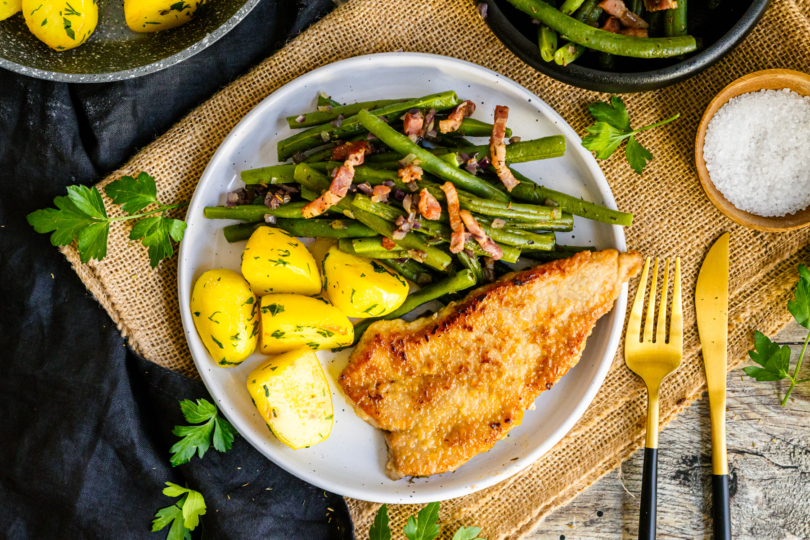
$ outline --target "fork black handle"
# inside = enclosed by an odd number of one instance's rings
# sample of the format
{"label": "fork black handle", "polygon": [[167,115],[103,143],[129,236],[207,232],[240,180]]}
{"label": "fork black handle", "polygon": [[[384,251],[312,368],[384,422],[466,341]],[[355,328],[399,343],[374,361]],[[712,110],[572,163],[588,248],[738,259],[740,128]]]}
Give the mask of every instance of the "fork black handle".
{"label": "fork black handle", "polygon": [[643,471],[638,540],[654,540],[656,536],[657,500],[657,448],[651,448],[645,447]]}
{"label": "fork black handle", "polygon": [[713,475],[712,484],[712,492],[714,540],[731,540],[730,508],[729,489],[729,477],[726,473],[722,475]]}

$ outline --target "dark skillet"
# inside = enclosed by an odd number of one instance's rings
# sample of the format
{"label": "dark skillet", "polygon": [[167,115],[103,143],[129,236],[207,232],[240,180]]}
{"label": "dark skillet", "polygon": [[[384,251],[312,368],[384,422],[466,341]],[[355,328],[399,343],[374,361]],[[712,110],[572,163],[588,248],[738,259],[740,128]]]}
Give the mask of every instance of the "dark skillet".
{"label": "dark skillet", "polygon": [[615,71],[604,71],[599,68],[596,54],[588,52],[575,63],[564,67],[553,62],[547,63],[541,57],[537,41],[537,26],[532,23],[530,17],[514,8],[507,0],[484,0],[488,5],[486,22],[498,38],[514,53],[525,62],[544,74],[568,84],[586,89],[614,93],[638,92],[659,89],[682,81],[701,72],[722,58],[747,36],[760,20],[771,0],[692,0],[689,5],[687,26],[690,34],[703,39],[703,48],[685,59],[660,59],[648,60],[622,57],[617,59]]}

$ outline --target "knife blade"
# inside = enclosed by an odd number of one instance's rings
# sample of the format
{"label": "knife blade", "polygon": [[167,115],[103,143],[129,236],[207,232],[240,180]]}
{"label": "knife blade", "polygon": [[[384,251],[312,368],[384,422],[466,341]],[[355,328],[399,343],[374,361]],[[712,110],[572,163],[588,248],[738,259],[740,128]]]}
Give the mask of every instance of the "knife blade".
{"label": "knife blade", "polygon": [[699,273],[695,295],[696,316],[706,374],[709,398],[712,438],[713,491],[714,539],[719,540],[730,540],[731,536],[725,422],[726,400],[728,317],[729,247],[729,233],[725,233],[715,243],[708,252]]}

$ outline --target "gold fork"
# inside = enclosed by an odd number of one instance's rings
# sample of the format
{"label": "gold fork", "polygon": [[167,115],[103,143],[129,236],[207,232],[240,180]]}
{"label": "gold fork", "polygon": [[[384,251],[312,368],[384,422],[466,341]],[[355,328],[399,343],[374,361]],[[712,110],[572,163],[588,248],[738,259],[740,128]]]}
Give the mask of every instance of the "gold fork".
{"label": "gold fork", "polygon": [[668,343],[666,339],[667,294],[670,262],[667,258],[658,313],[657,331],[653,342],[653,329],[658,269],[658,257],[655,262],[649,296],[643,340],[639,341],[645,292],[650,263],[650,257],[646,260],[629,320],[625,343],[625,358],[627,366],[644,380],[648,391],[648,410],[638,540],[654,540],[656,535],[657,459],[659,416],[659,391],[662,381],[679,367],[682,357],[683,337],[680,259],[676,257],[673,284],[673,295]]}

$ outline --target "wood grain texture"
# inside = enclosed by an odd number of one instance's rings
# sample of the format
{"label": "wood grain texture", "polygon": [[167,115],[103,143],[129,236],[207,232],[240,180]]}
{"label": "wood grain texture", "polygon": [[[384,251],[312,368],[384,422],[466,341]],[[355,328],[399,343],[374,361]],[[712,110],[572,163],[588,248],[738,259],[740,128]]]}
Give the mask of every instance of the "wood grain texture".
{"label": "wood grain texture", "polygon": [[[810,382],[797,386],[784,409],[778,404],[788,386],[783,383],[758,383],[744,375],[740,368],[729,373],[727,430],[731,489],[732,530],[734,540],[779,540],[810,539]],[[658,539],[711,539],[711,457],[708,399],[703,398],[678,416],[660,435],[659,447],[658,512]],[[643,450],[639,450],[617,470],[610,473],[571,502],[548,517],[527,539],[534,540],[575,540],[636,539],[643,459]],[[793,323],[777,336],[778,342],[791,344],[794,356],[793,366],[807,331]],[[810,365],[805,363],[802,377],[810,377]]]}

